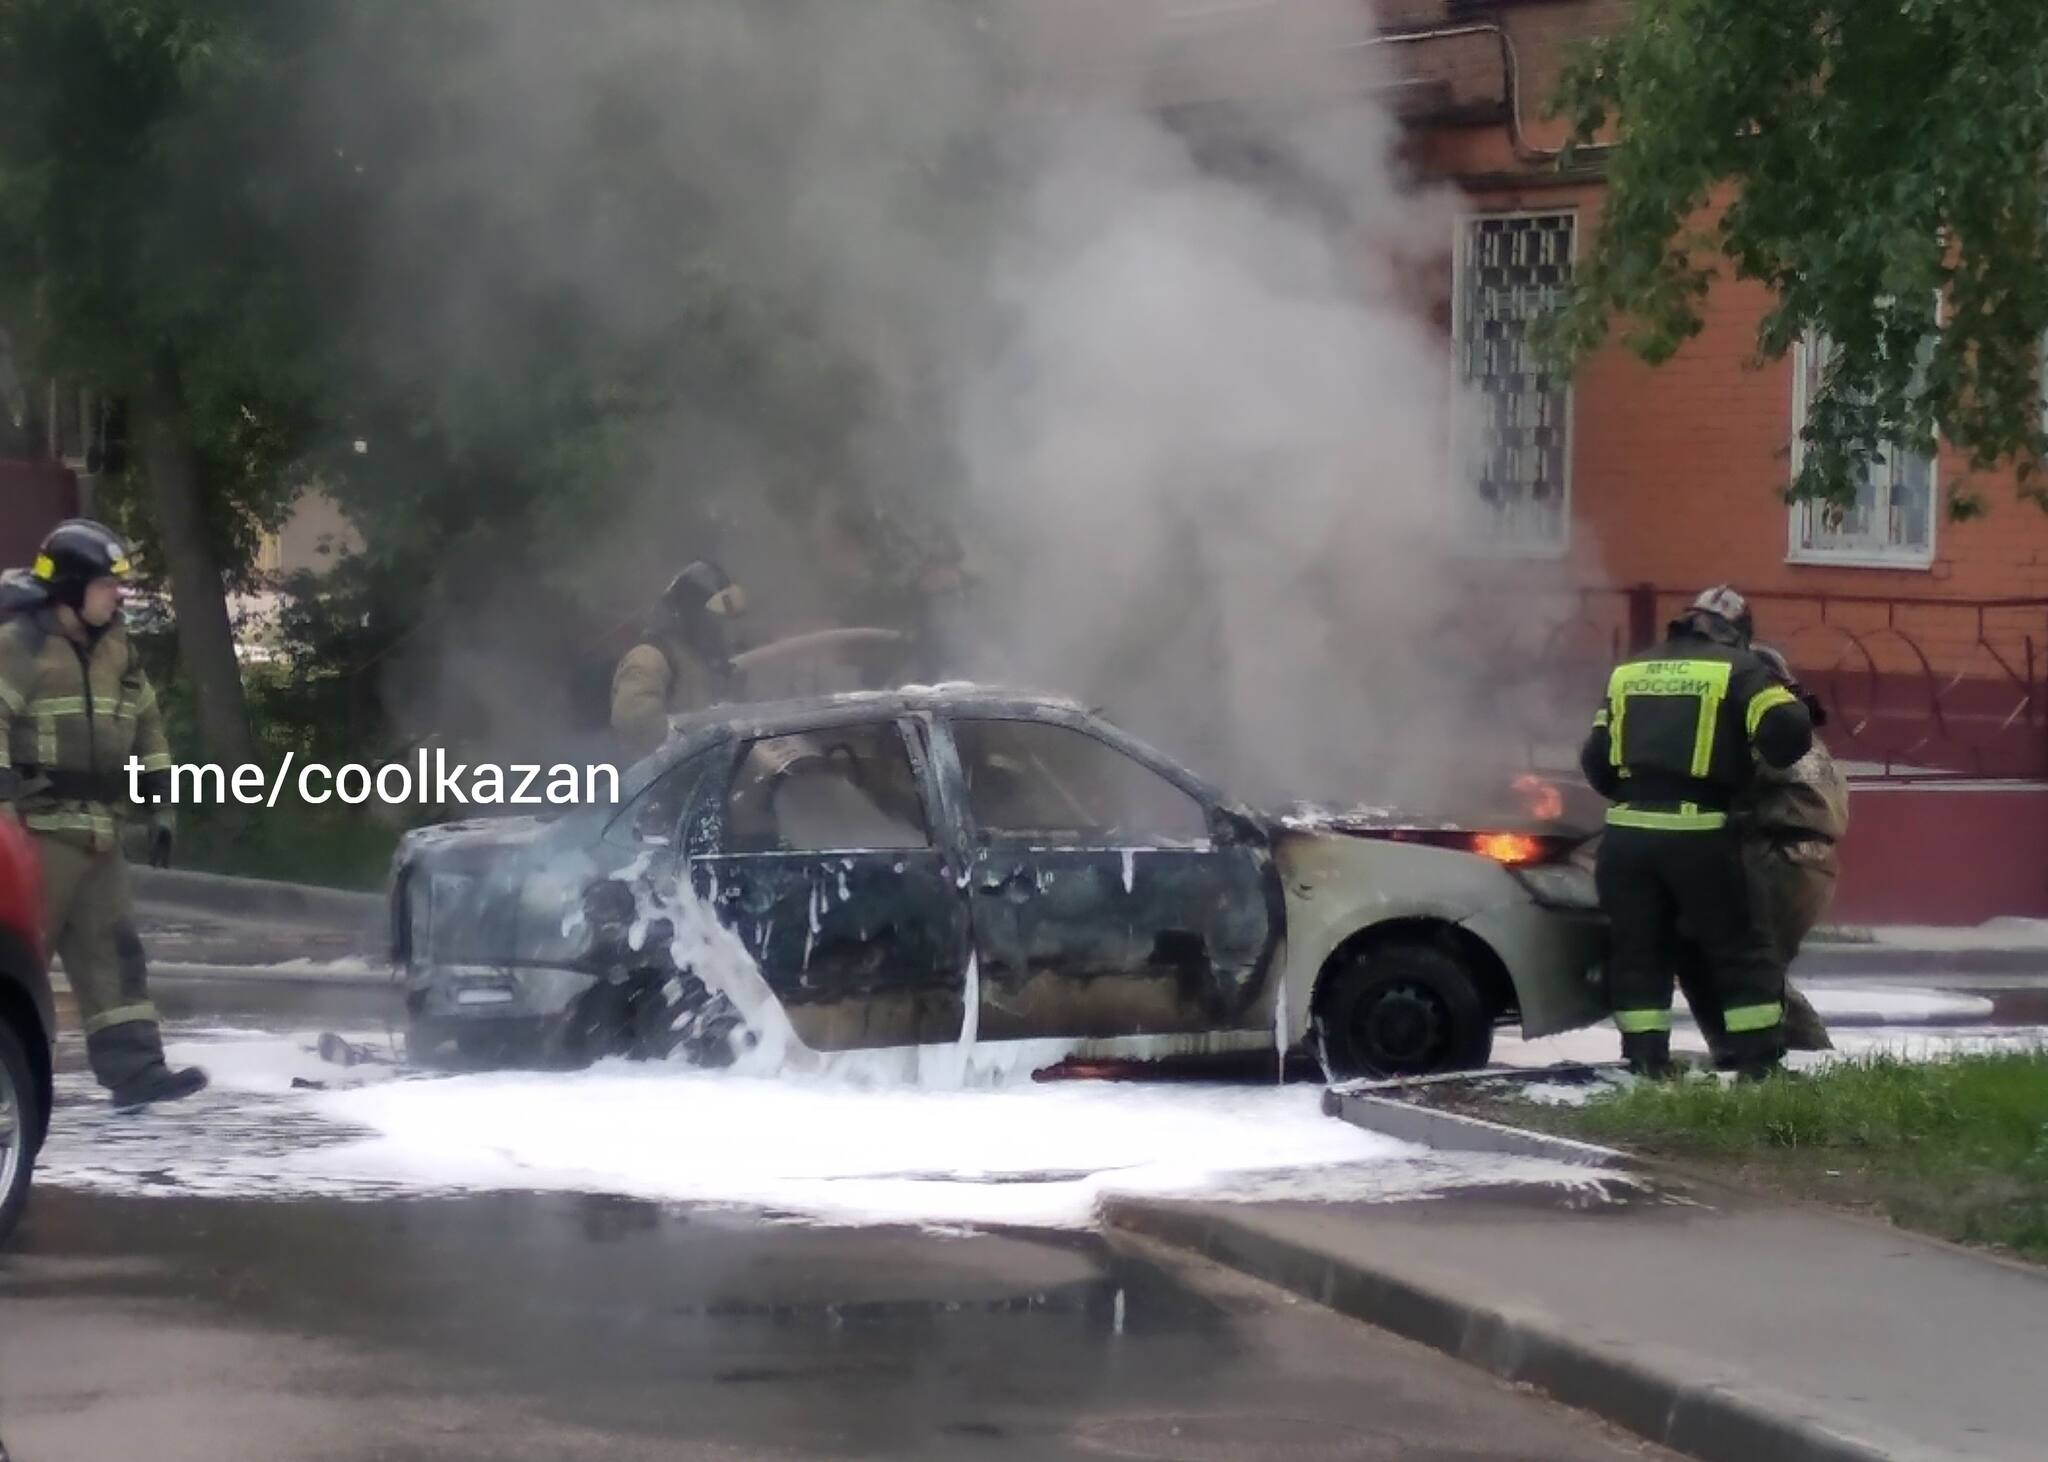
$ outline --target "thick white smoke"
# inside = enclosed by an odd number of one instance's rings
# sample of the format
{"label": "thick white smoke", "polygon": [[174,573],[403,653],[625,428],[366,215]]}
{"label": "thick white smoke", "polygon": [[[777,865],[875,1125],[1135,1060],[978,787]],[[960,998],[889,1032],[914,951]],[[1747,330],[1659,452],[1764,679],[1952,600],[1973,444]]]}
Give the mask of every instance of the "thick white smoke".
{"label": "thick white smoke", "polygon": [[1454,677],[1425,662],[1415,636],[1456,602],[1457,498],[1447,462],[1449,378],[1444,349],[1397,287],[1394,265],[1418,249],[1418,224],[1450,226],[1436,205],[1399,188],[1391,172],[1391,122],[1366,100],[1344,109],[1355,130],[1345,172],[1305,180],[1344,199],[1345,215],[1334,219],[1251,184],[1202,172],[1183,141],[1144,113],[1098,114],[1059,134],[1033,192],[1024,234],[1003,251],[997,282],[1010,337],[974,380],[962,437],[1000,625],[1028,675],[1106,699],[1163,735],[1174,729],[1265,790],[1343,791],[1394,761],[1423,694]]}
{"label": "thick white smoke", "polygon": [[[1447,730],[1475,724],[1471,668],[1431,653],[1430,636],[1477,575],[1459,550],[1463,488],[1449,460],[1452,389],[1447,343],[1403,285],[1404,266],[1439,255],[1452,238],[1451,205],[1400,178],[1397,125],[1375,99],[1369,49],[1264,48],[1255,77],[1218,72],[1208,92],[1263,91],[1230,107],[1163,108],[1141,44],[1082,68],[1090,25],[1130,41],[1120,7],[775,0],[506,0],[483,7],[456,65],[433,79],[467,109],[390,203],[389,268],[377,307],[414,345],[406,367],[458,374],[477,358],[549,345],[504,337],[489,304],[507,286],[568,290],[587,330],[629,349],[668,338],[689,285],[707,271],[795,304],[813,347],[859,361],[866,383],[831,457],[805,461],[802,423],[778,419],[728,382],[648,419],[621,463],[635,485],[615,522],[578,522],[564,552],[614,608],[646,601],[677,562],[710,550],[747,576],[767,627],[793,627],[840,610],[830,504],[855,501],[962,543],[972,593],[947,634],[958,667],[1086,697],[1255,796],[1429,794],[1467,775]],[[502,652],[490,664],[513,717],[535,702],[506,679]],[[624,175],[605,175],[607,128]]]}

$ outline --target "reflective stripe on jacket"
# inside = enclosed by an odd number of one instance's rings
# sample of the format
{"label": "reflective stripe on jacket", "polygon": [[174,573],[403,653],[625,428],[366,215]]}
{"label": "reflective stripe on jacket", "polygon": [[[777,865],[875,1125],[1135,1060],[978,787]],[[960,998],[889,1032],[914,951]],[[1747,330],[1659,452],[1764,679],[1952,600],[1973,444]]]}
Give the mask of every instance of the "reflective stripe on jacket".
{"label": "reflective stripe on jacket", "polygon": [[[17,809],[28,830],[98,851],[115,846],[118,820],[128,811],[129,757],[140,757],[142,773],[168,773],[171,761],[156,697],[125,630],[118,620],[86,647],[66,637],[51,610],[39,610],[0,624],[0,736],[11,766],[22,780]],[[38,778],[50,772],[70,774],[63,779],[73,795],[60,795]],[[96,778],[108,791],[102,796],[75,795],[82,778]]]}
{"label": "reflective stripe on jacket", "polygon": [[1679,636],[1647,655],[1616,665],[1580,758],[1590,783],[1618,804],[1609,819],[1619,825],[1675,830],[1725,827],[1732,802],[1750,783],[1758,760],[1781,767],[1795,763],[1812,745],[1811,718],[1799,700],[1748,650],[1692,636]]}

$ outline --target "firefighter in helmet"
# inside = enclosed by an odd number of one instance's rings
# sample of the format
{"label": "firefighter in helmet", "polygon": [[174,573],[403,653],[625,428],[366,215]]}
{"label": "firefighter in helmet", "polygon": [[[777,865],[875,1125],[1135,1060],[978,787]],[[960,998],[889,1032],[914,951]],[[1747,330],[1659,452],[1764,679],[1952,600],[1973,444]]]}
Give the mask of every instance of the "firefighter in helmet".
{"label": "firefighter in helmet", "polygon": [[[121,604],[130,566],[127,546],[115,532],[89,519],[61,523],[44,539],[30,574],[12,572],[0,597],[0,735],[8,760],[0,772],[0,799],[35,840],[43,869],[45,927],[50,946],[61,957],[77,1001],[91,1070],[119,1107],[188,1097],[206,1085],[204,1071],[167,1067],[155,1006],[151,1003],[119,831],[136,810],[148,819],[151,862],[167,865],[173,835],[169,752],[155,695],[123,625]],[[139,761],[140,775],[131,789],[130,757]]]}
{"label": "firefighter in helmet", "polygon": [[658,749],[667,736],[670,717],[704,708],[726,699],[732,688],[732,626],[746,610],[746,592],[715,563],[696,560],[672,579],[640,641],[621,659],[614,672],[611,694],[611,726],[623,753],[634,762]]}
{"label": "firefighter in helmet", "polygon": [[[1812,928],[1824,917],[1833,897],[1839,870],[1839,846],[1847,831],[1849,790],[1846,778],[1818,734],[1806,755],[1788,769],[1762,766],[1731,812],[1741,841],[1755,915],[1761,920],[1779,963],[1789,966]],[[1817,1010],[1788,980],[1785,989],[1785,1035],[1788,1050],[1832,1050],[1832,1042]],[[1679,985],[1700,1017],[1702,1032],[1717,1055],[1724,1038],[1711,1000],[1707,998],[1697,948],[1689,944],[1678,970]],[[1799,682],[1782,654],[1761,644],[1752,647],[1774,676],[1806,706],[1816,731],[1828,724],[1823,703]]]}
{"label": "firefighter in helmet", "polygon": [[1716,1062],[1750,1077],[1776,1068],[1784,1053],[1784,970],[1753,902],[1731,809],[1749,786],[1758,762],[1781,770],[1795,765],[1813,745],[1813,725],[1807,708],[1751,649],[1752,620],[1747,602],[1730,587],[1704,591],[1669,627],[1665,643],[1616,667],[1581,753],[1581,767],[1594,787],[1612,802],[1596,865],[1600,901],[1610,920],[1609,991],[1626,1061],[1639,1074],[1660,1075],[1669,1070],[1674,974],[1684,938],[1696,943],[1725,1034]]}

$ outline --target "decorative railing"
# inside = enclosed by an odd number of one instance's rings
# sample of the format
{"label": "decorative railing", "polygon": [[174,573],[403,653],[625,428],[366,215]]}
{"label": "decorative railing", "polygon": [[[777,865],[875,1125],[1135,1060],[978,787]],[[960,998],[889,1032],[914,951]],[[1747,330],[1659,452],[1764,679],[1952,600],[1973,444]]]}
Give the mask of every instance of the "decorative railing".
{"label": "decorative railing", "polygon": [[[1762,592],[1751,595],[1759,641],[1778,648],[1830,712],[1825,737],[1859,780],[2048,779],[2048,598],[1957,600],[1798,592]],[[1615,658],[1657,642],[1667,621],[1689,602],[1690,592],[1644,584],[1521,594],[1507,607],[1495,595],[1476,595],[1443,625],[1441,647],[1483,664],[1487,712],[1510,726],[1539,766],[1567,765]]]}

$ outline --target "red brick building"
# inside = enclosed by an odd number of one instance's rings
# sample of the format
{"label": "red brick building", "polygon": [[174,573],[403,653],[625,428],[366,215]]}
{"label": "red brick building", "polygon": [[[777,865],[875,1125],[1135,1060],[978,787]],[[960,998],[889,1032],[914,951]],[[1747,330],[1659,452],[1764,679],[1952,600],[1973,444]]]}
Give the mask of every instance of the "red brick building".
{"label": "red brick building", "polygon": [[1596,227],[1604,189],[1597,166],[1567,177],[1546,154],[1562,137],[1536,117],[1569,43],[1617,23],[1628,7],[1617,0],[1502,0],[1486,5],[1384,5],[1381,18],[1418,38],[1401,42],[1403,75],[1438,80],[1451,94],[1413,125],[1417,170],[1457,185],[1468,208],[1452,246],[1452,347],[1459,375],[1487,398],[1496,424],[1482,471],[1499,473],[1503,532],[1514,549],[1562,564],[1589,617],[1639,641],[1683,591],[1709,581],[1734,581],[1756,599],[1761,628],[1832,702],[1831,744],[1855,765],[1859,786],[1838,913],[1851,918],[1957,922],[2010,913],[2048,914],[2048,513],[2018,499],[2010,476],[1987,474],[1970,484],[1991,507],[1982,519],[1950,521],[1945,496],[1967,465],[1948,451],[1928,461],[1901,452],[1873,470],[1848,513],[1783,500],[1795,465],[1807,376],[1825,346],[1813,341],[1778,363],[1755,362],[1756,327],[1769,301],[1760,287],[1725,279],[1709,295],[1703,332],[1656,370],[1611,346],[1568,386],[1538,376],[1512,341],[1531,296],[1569,271],[1568,255]]}
{"label": "red brick building", "polygon": [[1541,118],[1569,46],[1622,23],[1628,0],[1164,0],[1107,7],[1069,0],[1092,13],[1092,58],[1139,56],[1161,105],[1199,103],[1207,91],[1374,92],[1403,120],[1407,163],[1419,185],[1456,189],[1458,216],[1421,307],[1441,320],[1453,375],[1475,404],[1459,434],[1456,490],[1478,491],[1482,553],[1500,563],[1490,579],[1555,606],[1524,617],[1522,661],[1534,674],[1568,682],[1651,635],[1682,599],[1706,583],[1733,581],[1756,600],[1760,629],[1831,702],[1830,744],[1852,764],[1860,785],[1838,914],[1849,919],[1954,922],[2048,909],[2048,514],[2016,498],[2010,478],[1987,474],[1971,484],[1991,509],[1978,521],[1949,521],[1944,497],[1965,466],[1946,452],[1931,462],[1899,455],[1875,469],[1848,512],[1788,503],[1807,374],[1825,347],[1817,342],[1774,364],[1755,363],[1756,328],[1768,301],[1760,287],[1724,279],[1709,295],[1703,332],[1655,370],[1612,345],[1567,382],[1545,376],[1525,341],[1526,326],[1563,285],[1599,218],[1605,184],[1597,155],[1566,171],[1557,157],[1563,129]]}

